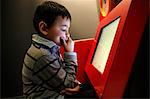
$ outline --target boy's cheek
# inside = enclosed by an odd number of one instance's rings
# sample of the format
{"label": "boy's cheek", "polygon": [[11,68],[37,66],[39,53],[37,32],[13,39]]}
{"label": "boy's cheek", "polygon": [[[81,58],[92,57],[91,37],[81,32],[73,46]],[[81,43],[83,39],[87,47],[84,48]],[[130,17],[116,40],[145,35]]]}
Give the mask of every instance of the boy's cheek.
{"label": "boy's cheek", "polygon": [[58,32],[54,35],[58,35],[56,36],[61,37],[65,39],[66,39],[66,35],[64,33]]}
{"label": "boy's cheek", "polygon": [[66,41],[68,40],[68,36],[67,38],[66,35],[63,35],[60,37]]}

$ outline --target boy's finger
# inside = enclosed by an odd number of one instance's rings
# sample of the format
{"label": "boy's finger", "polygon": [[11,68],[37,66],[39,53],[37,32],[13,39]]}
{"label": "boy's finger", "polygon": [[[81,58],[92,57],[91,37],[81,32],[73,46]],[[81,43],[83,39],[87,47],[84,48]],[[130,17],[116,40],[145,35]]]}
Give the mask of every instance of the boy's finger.
{"label": "boy's finger", "polygon": [[66,88],[65,91],[68,92],[74,93],[78,92],[80,88],[78,84],[75,88]]}
{"label": "boy's finger", "polygon": [[62,95],[63,95],[67,92],[64,90],[63,90],[59,93]]}
{"label": "boy's finger", "polygon": [[64,46],[68,45],[67,44],[66,41],[62,38],[60,38],[61,41]]}
{"label": "boy's finger", "polygon": [[76,92],[76,89],[68,88],[64,89],[67,91],[65,92]]}

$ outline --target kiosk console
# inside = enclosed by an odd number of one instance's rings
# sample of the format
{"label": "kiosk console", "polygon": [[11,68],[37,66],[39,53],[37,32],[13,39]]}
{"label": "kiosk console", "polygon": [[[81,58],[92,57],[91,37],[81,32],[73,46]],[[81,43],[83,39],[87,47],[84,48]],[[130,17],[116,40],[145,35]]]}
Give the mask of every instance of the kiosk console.
{"label": "kiosk console", "polygon": [[121,98],[123,95],[132,67],[136,54],[140,41],[142,34],[144,30],[145,24],[148,18],[148,0],[143,1],[141,0],[122,0],[106,17],[102,19],[98,27],[95,39],[93,42],[85,68],[85,70],[91,83],[93,86],[97,94],[98,98],[107,98],[105,99],[112,98]]}

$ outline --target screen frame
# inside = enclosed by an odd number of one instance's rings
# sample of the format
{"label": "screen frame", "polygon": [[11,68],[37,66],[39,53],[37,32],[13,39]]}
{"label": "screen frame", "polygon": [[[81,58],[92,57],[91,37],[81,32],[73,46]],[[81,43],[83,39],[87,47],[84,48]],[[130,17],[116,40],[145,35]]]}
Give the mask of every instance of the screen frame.
{"label": "screen frame", "polygon": [[[90,80],[98,96],[101,97],[103,94],[105,87],[106,82],[107,84],[107,79],[109,75],[109,74],[111,71],[111,67],[113,63],[114,58],[116,53],[117,47],[119,46],[119,42],[122,34],[123,29],[127,16],[129,8],[130,8],[131,0],[122,0],[103,20],[101,20],[100,24],[98,26],[96,34],[95,39],[92,46],[88,59],[85,69],[86,72],[88,77]],[[120,21],[119,21],[115,36],[113,43],[111,47],[111,48],[107,61],[104,72],[103,73],[103,74],[101,73],[93,66],[92,61],[93,56],[95,52],[93,51],[95,51],[98,40],[101,34],[102,29],[106,26],[112,22],[116,19],[118,19],[116,18],[120,17]]]}
{"label": "screen frame", "polygon": [[[110,24],[114,22],[118,19],[119,19],[119,21],[117,25],[117,27],[118,29],[118,27],[120,20],[120,16],[119,16],[115,19],[111,21],[113,22],[111,22],[102,28],[101,29],[96,43],[96,48],[95,46],[94,52],[92,56],[91,62],[90,63],[94,66],[92,63],[93,63],[94,58],[97,48],[99,44],[99,40],[100,41],[103,30],[105,28],[110,25]],[[115,35],[113,39],[113,41],[114,41],[116,34],[115,32]],[[111,48],[113,44],[114,43],[112,43]],[[110,49],[109,54],[111,50],[112,49]],[[117,33],[117,29],[116,30]],[[109,57],[109,56],[108,55],[108,57]],[[107,63],[106,62],[106,64],[107,64]]]}

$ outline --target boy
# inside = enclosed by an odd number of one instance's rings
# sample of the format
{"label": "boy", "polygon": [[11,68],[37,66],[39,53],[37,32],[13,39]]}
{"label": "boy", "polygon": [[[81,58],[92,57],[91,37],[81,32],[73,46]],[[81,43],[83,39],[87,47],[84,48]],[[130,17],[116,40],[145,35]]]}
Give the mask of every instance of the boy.
{"label": "boy", "polygon": [[[70,26],[71,16],[67,9],[63,6],[57,3],[50,1],[45,1],[45,2],[38,6],[35,12],[33,20],[34,27],[37,32],[37,34],[33,34],[32,37],[32,43],[25,56],[22,70],[23,90],[23,95],[27,98],[37,98],[41,99],[56,98],[62,99],[65,97],[59,93],[66,88],[77,88],[77,92],[79,89],[78,84],[75,80],[76,76],[77,64],[77,60],[76,53],[72,51],[74,51],[74,43],[71,38],[68,32]],[[62,44],[65,50],[64,56],[64,60],[62,60],[59,53],[59,49]]]}

